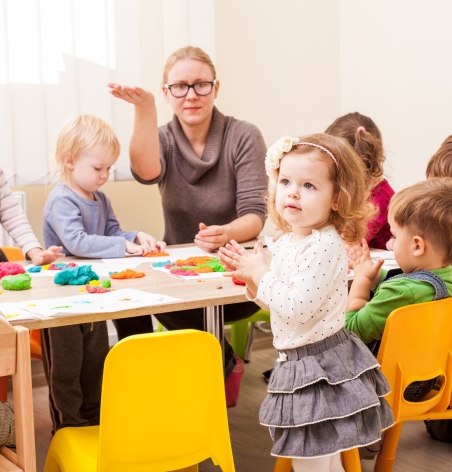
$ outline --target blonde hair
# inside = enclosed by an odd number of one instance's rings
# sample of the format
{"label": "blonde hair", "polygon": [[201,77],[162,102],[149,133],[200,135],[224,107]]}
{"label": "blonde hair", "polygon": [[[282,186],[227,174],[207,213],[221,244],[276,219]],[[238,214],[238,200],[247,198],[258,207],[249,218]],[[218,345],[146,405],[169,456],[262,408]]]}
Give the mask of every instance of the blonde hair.
{"label": "blonde hair", "polygon": [[[356,153],[345,139],[339,138],[326,134],[313,134],[299,138],[299,142],[307,142],[324,147],[333,154],[337,162],[337,167],[331,156],[315,147],[304,145],[300,146],[294,145],[290,151],[284,154],[306,155],[310,154],[327,165],[330,179],[334,187],[334,198],[337,203],[337,210],[331,212],[330,221],[344,240],[348,242],[357,242],[365,235],[367,219],[375,213],[375,209],[368,201],[369,194],[365,182],[365,170],[362,162]],[[291,226],[279,214],[276,209],[276,185],[271,185],[268,197],[268,212],[279,228],[286,232],[291,232]]]}
{"label": "blonde hair", "polygon": [[431,244],[444,253],[443,263],[452,264],[452,177],[435,177],[425,181],[421,182],[404,189],[394,195],[391,200],[389,207],[388,217],[401,228],[405,228],[414,233],[418,233],[422,237],[428,240]]}
{"label": "blonde hair", "polygon": [[426,170],[426,175],[427,179],[433,177],[452,177],[452,134],[444,141],[440,147],[428,162]]}
{"label": "blonde hair", "polygon": [[70,177],[70,173],[67,168],[64,161],[67,156],[71,154],[75,160],[81,151],[92,149],[98,145],[104,145],[115,157],[115,162],[120,153],[120,144],[112,128],[104,121],[100,118],[89,114],[81,114],[67,122],[61,129],[57,138],[57,144],[55,153],[56,169],[55,174],[60,181],[66,180]]}
{"label": "blonde hair", "polygon": [[163,79],[163,85],[167,83],[168,77],[169,72],[174,65],[178,60],[189,59],[197,60],[206,63],[209,67],[213,75],[213,80],[217,79],[216,78],[216,72],[215,67],[209,55],[201,49],[197,47],[191,46],[187,46],[177,50],[170,55],[167,60],[164,68]]}

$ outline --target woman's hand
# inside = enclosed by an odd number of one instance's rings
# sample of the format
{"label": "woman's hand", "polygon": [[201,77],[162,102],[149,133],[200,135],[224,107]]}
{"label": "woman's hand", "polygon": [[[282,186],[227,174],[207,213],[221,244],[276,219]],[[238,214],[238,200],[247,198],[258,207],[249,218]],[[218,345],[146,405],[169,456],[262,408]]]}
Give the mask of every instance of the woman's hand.
{"label": "woman's hand", "polygon": [[65,254],[61,252],[63,248],[62,246],[50,246],[47,250],[43,250],[40,248],[34,248],[27,252],[27,256],[32,260],[33,264],[37,266],[42,265],[49,264],[53,262],[59,258],[65,256]]}
{"label": "woman's hand", "polygon": [[146,249],[146,254],[148,253],[163,252],[166,247],[166,242],[156,240],[154,237],[142,231],[139,231],[136,236],[135,243],[141,246]]}
{"label": "woman's hand", "polygon": [[252,285],[257,286],[264,274],[270,270],[266,260],[263,248],[263,241],[258,241],[255,246],[253,254],[252,254],[246,250],[235,241],[231,239],[231,243],[226,245],[226,247],[221,247],[219,251],[219,257],[223,264],[234,270],[232,271],[228,271],[225,275],[238,278],[238,279],[243,281],[248,285]]}
{"label": "woman's hand", "polygon": [[354,270],[355,278],[360,276],[369,279],[373,287],[374,281],[379,279],[380,270],[385,260],[381,259],[373,261],[371,257],[369,248],[365,239],[362,239],[362,246],[356,245],[351,246],[348,251],[348,255],[349,267]]}
{"label": "woman's hand", "polygon": [[208,252],[213,252],[217,249],[225,245],[228,241],[228,237],[224,226],[217,225],[207,226],[203,223],[199,223],[199,232],[195,236],[194,243],[199,247],[204,250]]}
{"label": "woman's hand", "polygon": [[108,91],[116,98],[120,98],[138,107],[146,107],[155,104],[155,99],[154,95],[150,92],[140,88],[141,87],[131,87],[114,83],[108,83],[107,85],[109,89]]}

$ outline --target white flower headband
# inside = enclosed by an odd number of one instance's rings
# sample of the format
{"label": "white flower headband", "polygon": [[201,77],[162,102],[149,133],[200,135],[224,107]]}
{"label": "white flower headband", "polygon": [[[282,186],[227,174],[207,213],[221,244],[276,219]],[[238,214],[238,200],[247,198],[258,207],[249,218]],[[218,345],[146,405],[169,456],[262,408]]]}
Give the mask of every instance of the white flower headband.
{"label": "white flower headband", "polygon": [[280,161],[284,155],[292,150],[293,146],[306,145],[318,148],[327,153],[332,159],[337,169],[339,169],[338,161],[332,153],[326,148],[317,144],[306,142],[299,142],[299,138],[294,138],[287,136],[277,139],[276,143],[268,148],[265,160],[265,166],[267,174],[273,183],[276,182],[278,173],[276,171],[280,166]]}

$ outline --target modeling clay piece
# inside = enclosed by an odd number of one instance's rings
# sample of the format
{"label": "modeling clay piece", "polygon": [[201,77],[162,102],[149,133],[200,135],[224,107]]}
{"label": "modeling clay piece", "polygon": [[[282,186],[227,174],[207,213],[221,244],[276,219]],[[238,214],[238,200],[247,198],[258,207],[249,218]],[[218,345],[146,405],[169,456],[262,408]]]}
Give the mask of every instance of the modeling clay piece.
{"label": "modeling clay piece", "polygon": [[170,265],[171,267],[171,261],[169,260],[167,261],[161,262],[157,262],[152,264],[152,267],[166,267],[166,265]]}
{"label": "modeling clay piece", "polygon": [[2,262],[4,263],[0,263],[0,279],[1,279],[5,276],[12,276],[25,273],[25,269],[19,264],[10,262]]}
{"label": "modeling clay piece", "polygon": [[191,276],[195,276],[201,273],[225,272],[225,270],[219,259],[209,256],[197,256],[193,257],[190,257],[184,260],[178,260],[173,263],[169,261],[166,263],[157,263],[151,265],[154,267],[163,267],[168,270],[174,275]]}
{"label": "modeling clay piece", "polygon": [[136,278],[140,278],[145,276],[145,272],[137,272],[133,270],[129,269],[120,272],[112,273],[111,273],[110,277],[114,279],[125,279]]}
{"label": "modeling clay piece", "polygon": [[41,266],[32,266],[27,269],[28,272],[32,273],[36,273],[41,272],[42,268]]}
{"label": "modeling clay piece", "polygon": [[50,266],[50,264],[47,264],[42,266],[42,270],[49,270]]}
{"label": "modeling clay piece", "polygon": [[48,270],[61,270],[67,267],[68,266],[64,263],[51,263]]}
{"label": "modeling clay piece", "polygon": [[87,284],[85,288],[88,293],[106,293],[111,291],[111,289],[100,286],[93,286],[89,284]]}
{"label": "modeling clay piece", "polygon": [[92,280],[98,280],[99,276],[91,270],[92,265],[85,265],[83,266],[69,267],[62,270],[55,275],[54,280],[54,284],[67,285],[84,285],[88,283]]}
{"label": "modeling clay piece", "polygon": [[198,273],[191,270],[185,270],[177,268],[169,270],[171,271],[169,272],[174,275],[189,276],[199,276],[199,274]]}
{"label": "modeling clay piece", "polygon": [[91,280],[89,283],[90,286],[100,286],[101,284],[100,280]]}
{"label": "modeling clay piece", "polygon": [[111,286],[111,284],[110,280],[104,280],[102,283],[102,287],[106,288],[110,288]]}
{"label": "modeling clay piece", "polygon": [[165,257],[171,255],[165,252],[158,252],[156,253],[150,253],[145,256],[146,257]]}
{"label": "modeling clay piece", "polygon": [[20,273],[22,274],[12,275],[6,276],[2,278],[2,287],[6,290],[26,290],[31,288],[31,276],[27,273]]}
{"label": "modeling clay piece", "polygon": [[245,286],[246,284],[246,283],[240,280],[235,277],[232,277],[232,280],[234,284],[239,285]]}

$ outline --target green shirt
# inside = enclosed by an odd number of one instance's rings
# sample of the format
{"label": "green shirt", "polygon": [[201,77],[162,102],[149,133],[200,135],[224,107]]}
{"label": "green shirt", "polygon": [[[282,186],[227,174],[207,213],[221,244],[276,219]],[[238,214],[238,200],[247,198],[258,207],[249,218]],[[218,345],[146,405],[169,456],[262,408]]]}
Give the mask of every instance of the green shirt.
{"label": "green shirt", "polygon": [[[350,311],[346,313],[345,329],[354,332],[366,343],[381,339],[388,316],[393,310],[408,305],[432,301],[435,296],[435,289],[430,283],[406,278],[398,278],[380,283],[377,285],[374,296],[366,305],[359,310]],[[444,268],[430,270],[435,274],[442,278],[446,285],[448,290],[449,296],[452,296],[452,266],[448,266]],[[386,271],[382,270],[381,281],[386,275]]]}

